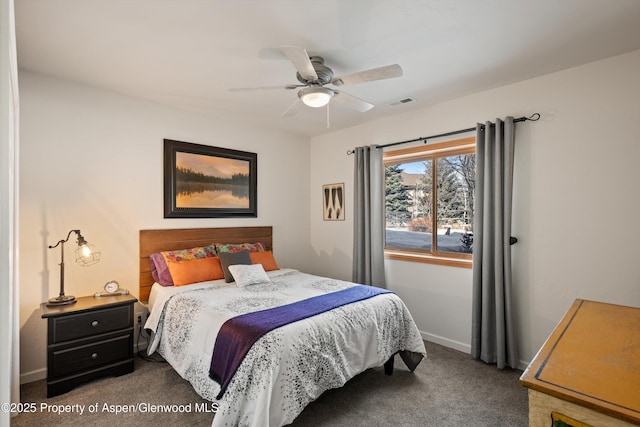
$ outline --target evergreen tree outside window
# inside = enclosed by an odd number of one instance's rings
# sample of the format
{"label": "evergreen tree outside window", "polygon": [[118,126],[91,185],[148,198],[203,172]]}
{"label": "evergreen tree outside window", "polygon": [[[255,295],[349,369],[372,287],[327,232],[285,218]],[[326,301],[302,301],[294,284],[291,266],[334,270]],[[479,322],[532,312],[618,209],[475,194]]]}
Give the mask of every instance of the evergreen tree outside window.
{"label": "evergreen tree outside window", "polygon": [[411,203],[407,188],[403,185],[402,176],[403,170],[400,165],[395,164],[385,167],[385,195],[386,221],[393,226],[404,226],[410,217],[409,210]]}

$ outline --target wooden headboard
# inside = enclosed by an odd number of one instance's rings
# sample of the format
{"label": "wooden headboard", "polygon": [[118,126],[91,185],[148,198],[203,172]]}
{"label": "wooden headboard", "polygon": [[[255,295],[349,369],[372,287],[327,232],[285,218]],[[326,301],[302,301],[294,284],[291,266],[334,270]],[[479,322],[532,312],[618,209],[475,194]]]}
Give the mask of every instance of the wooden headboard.
{"label": "wooden headboard", "polygon": [[139,230],[140,273],[138,300],[147,303],[154,280],[151,274],[151,268],[149,258],[152,253],[163,251],[189,248],[208,245],[212,243],[251,243],[260,242],[266,245],[266,250],[272,250],[272,226],[260,226],[256,227],[205,228],[175,229]]}

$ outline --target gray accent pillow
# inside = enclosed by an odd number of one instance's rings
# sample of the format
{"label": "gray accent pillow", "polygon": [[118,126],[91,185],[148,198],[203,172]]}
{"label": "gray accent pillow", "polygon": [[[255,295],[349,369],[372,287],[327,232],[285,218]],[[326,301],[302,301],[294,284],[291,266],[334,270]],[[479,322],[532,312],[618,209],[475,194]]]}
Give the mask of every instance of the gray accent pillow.
{"label": "gray accent pillow", "polygon": [[234,281],[233,275],[230,272],[228,267],[231,265],[235,265],[239,264],[246,265],[251,265],[252,263],[249,252],[248,250],[243,250],[239,252],[232,252],[222,253],[218,254],[224,274],[225,282],[229,283]]}

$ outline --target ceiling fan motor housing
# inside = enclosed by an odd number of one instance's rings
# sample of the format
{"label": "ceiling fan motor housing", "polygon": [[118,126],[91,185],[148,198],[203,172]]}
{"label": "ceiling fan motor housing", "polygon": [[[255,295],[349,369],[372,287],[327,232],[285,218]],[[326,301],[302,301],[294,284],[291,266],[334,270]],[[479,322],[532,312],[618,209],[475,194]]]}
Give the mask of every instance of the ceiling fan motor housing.
{"label": "ceiling fan motor housing", "polygon": [[324,59],[319,56],[310,56],[310,60],[315,71],[318,77],[318,79],[314,81],[310,81],[303,78],[300,73],[296,73],[296,77],[300,82],[305,84],[314,83],[321,85],[329,83],[333,78],[334,73],[330,68],[324,65]]}

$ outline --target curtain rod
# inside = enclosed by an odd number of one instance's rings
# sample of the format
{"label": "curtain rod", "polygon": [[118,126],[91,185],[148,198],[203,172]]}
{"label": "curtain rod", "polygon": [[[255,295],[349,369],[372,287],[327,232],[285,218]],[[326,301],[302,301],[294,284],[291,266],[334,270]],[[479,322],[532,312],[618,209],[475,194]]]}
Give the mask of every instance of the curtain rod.
{"label": "curtain rod", "polygon": [[[476,126],[471,128],[463,129],[435,135],[397,142],[382,145],[378,145],[377,148],[382,148],[404,144],[414,142],[423,141],[427,144],[427,140],[432,139],[470,132],[476,130]],[[539,113],[535,113],[528,117],[521,117],[514,119],[514,123],[518,122],[529,121],[538,121],[541,117]],[[355,151],[353,150],[348,150],[346,155],[352,155]]]}

